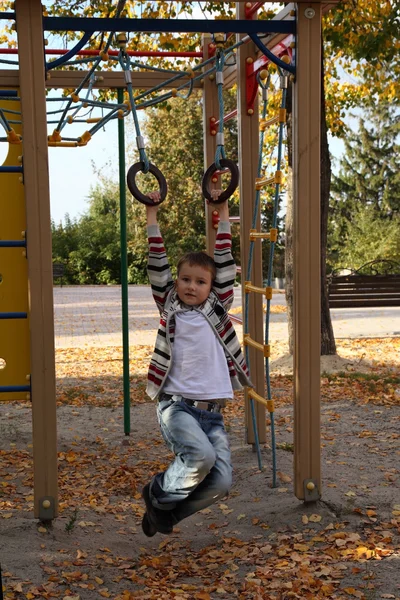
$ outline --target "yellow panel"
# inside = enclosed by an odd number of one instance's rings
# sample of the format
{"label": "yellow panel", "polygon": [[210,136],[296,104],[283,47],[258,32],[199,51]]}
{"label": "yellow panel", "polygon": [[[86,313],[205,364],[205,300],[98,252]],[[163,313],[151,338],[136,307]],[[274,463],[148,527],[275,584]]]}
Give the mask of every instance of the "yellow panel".
{"label": "yellow panel", "polygon": [[[30,350],[29,319],[0,319],[0,360],[0,367],[5,363],[5,368],[0,368],[0,385],[28,385],[27,376],[30,372]],[[28,278],[27,261],[24,248],[0,248],[0,312],[28,312]],[[23,233],[26,229],[26,215],[23,183],[20,181],[22,174],[18,173],[0,173],[0,213],[2,217],[0,221],[0,240],[23,240]],[[8,144],[8,156],[3,164],[9,166],[19,166],[22,153],[22,144]],[[0,394],[0,401],[19,400],[26,400],[26,392]],[[21,112],[19,101],[5,101],[0,99],[0,108]],[[6,119],[18,120],[19,116],[5,112]],[[21,125],[11,124],[16,133],[21,133]],[[1,131],[1,137],[5,136]]]}
{"label": "yellow panel", "polygon": [[27,264],[27,258],[24,256],[25,248],[0,248],[0,312],[28,312],[28,290],[27,283],[28,279]]}
{"label": "yellow panel", "polygon": [[[27,377],[30,373],[30,363],[28,350],[29,350],[29,319],[18,319],[6,320],[0,319],[0,353],[1,365],[5,360],[5,368],[0,368],[0,386],[13,385],[28,385]],[[27,392],[17,392],[13,393],[0,393],[0,401],[11,400],[25,400]]]}

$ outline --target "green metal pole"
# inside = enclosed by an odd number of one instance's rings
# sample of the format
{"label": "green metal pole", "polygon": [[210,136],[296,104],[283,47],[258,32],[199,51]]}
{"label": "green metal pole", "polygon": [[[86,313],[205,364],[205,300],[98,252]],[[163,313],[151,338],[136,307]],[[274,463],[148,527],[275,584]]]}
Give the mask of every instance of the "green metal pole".
{"label": "green metal pole", "polygon": [[[127,226],[126,203],[125,162],[125,132],[124,119],[118,119],[119,164],[120,207],[120,231],[121,253],[121,283],[122,305],[122,325],[123,347],[123,382],[124,404],[124,429],[125,435],[130,435],[130,384],[129,361],[129,326],[128,303],[128,275],[127,252]],[[123,104],[123,88],[118,88],[118,103]]]}

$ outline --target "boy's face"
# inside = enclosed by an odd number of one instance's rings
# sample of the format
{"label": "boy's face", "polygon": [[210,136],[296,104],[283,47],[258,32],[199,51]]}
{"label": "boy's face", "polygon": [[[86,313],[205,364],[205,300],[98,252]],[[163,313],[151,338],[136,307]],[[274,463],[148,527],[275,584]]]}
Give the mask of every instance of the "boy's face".
{"label": "boy's face", "polygon": [[181,267],[176,282],[176,288],[179,299],[186,304],[190,306],[196,306],[201,304],[206,300],[210,293],[212,285],[212,274],[209,270],[201,266],[184,263]]}

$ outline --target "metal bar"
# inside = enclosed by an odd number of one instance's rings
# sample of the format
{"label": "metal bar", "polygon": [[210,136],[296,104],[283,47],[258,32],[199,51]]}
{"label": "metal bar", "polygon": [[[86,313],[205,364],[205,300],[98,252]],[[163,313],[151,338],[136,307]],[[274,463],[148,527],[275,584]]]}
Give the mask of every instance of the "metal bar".
{"label": "metal bar", "polygon": [[24,240],[0,240],[0,247],[4,247],[8,248],[13,247],[26,247],[26,241]]}
{"label": "metal bar", "polygon": [[0,97],[16,97],[18,96],[18,92],[15,90],[0,90]]}
{"label": "metal bar", "polygon": [[0,166],[0,173],[22,173],[23,171],[23,167],[21,166]]}
{"label": "metal bar", "polygon": [[1,19],[10,20],[15,20],[16,16],[16,13],[14,12],[0,12],[0,21]]}
{"label": "metal bar", "polygon": [[[126,52],[129,56],[140,57],[196,57],[203,58],[203,51],[173,51],[139,51],[127,50]],[[78,56],[98,56],[101,54],[101,50],[90,49],[85,50],[80,50],[74,54]],[[66,49],[45,49],[45,55],[64,55],[70,51]],[[18,55],[18,48],[0,48],[0,55]],[[119,51],[115,50],[108,50],[107,53],[110,56],[119,56]]]}
{"label": "metal bar", "polygon": [[0,315],[0,320],[5,319],[26,319],[27,317],[27,313],[25,312],[1,312]]}
{"label": "metal bar", "polygon": [[[238,111],[236,108],[225,115],[223,121],[225,123],[231,119],[237,116],[238,112]],[[213,121],[213,126],[216,127],[220,126],[219,125],[219,119],[214,122]]]}
{"label": "metal bar", "polygon": [[30,385],[26,385],[16,386],[11,385],[7,386],[0,386],[0,393],[24,392],[29,392],[32,390],[31,389]]}
{"label": "metal bar", "polygon": [[[123,349],[123,384],[124,406],[124,431],[125,435],[129,435],[131,430],[130,425],[130,387],[129,358],[129,320],[128,297],[128,283],[127,236],[126,192],[125,171],[125,130],[124,119],[118,119],[119,167],[120,205],[120,236],[121,258],[121,286],[122,308],[122,327]],[[120,87],[117,92],[118,103],[122,104],[124,99],[123,91]]]}
{"label": "metal bar", "polygon": [[287,21],[265,20],[260,21],[232,20],[197,20],[161,19],[136,19],[114,18],[90,18],[68,17],[43,17],[43,26],[45,31],[76,31],[85,32],[89,31],[126,32],[174,32],[233,33],[255,33],[259,32],[268,33],[295,33],[295,21]]}

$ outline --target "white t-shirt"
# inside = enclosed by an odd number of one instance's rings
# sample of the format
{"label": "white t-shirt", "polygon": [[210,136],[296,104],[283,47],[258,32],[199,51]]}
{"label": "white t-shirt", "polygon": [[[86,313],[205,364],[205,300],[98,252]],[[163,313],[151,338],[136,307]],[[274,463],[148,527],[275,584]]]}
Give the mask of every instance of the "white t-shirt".
{"label": "white t-shirt", "polygon": [[221,398],[233,398],[233,393],[229,371],[223,347],[206,318],[202,313],[196,310],[183,311],[175,314],[175,332],[173,346],[172,365],[163,387],[162,392],[173,395],[180,395],[186,398],[196,400],[209,400]]}

